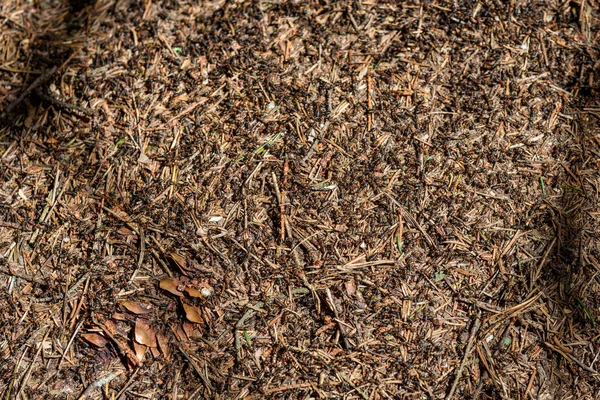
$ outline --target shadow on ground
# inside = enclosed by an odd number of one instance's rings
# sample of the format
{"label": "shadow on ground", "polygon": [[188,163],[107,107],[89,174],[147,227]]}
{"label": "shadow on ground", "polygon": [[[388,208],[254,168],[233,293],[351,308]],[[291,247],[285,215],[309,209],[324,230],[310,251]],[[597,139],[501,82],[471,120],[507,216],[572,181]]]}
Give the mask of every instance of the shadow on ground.
{"label": "shadow on ground", "polygon": [[26,60],[24,69],[16,72],[21,72],[24,76],[21,88],[16,98],[10,98],[2,104],[0,118],[4,123],[19,126],[24,123],[27,128],[31,128],[37,113],[46,111],[51,105],[55,111],[76,113],[87,115],[91,114],[86,108],[60,100],[59,91],[51,82],[55,81],[55,77],[64,73],[69,63],[83,47],[83,40],[86,36],[85,27],[90,15],[94,11],[91,6],[93,2],[89,0],[68,0],[57,4],[51,1],[42,1],[38,4],[39,12],[33,14],[39,18],[31,24],[26,35],[32,38],[25,47],[23,54]]}
{"label": "shadow on ground", "polygon": [[597,383],[598,372],[596,348],[598,344],[600,316],[600,228],[598,221],[600,171],[600,95],[597,45],[593,44],[581,50],[581,64],[577,66],[579,78],[572,86],[570,91],[576,96],[565,113],[571,116],[571,123],[568,129],[569,139],[557,148],[564,155],[556,157],[564,160],[559,177],[561,196],[546,195],[545,202],[548,208],[548,225],[554,233],[554,238],[537,268],[539,276],[538,287],[542,288],[542,302],[551,317],[547,320],[552,322],[543,341],[550,356],[547,370],[540,373],[540,380],[554,381],[555,392],[550,394],[563,399],[581,378],[590,384]]}

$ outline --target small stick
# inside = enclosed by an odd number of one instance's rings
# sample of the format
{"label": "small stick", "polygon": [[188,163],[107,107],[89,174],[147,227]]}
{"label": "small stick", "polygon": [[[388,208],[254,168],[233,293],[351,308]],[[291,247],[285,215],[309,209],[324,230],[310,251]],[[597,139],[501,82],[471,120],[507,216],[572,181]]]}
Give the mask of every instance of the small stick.
{"label": "small stick", "polygon": [[370,72],[370,70],[367,74],[367,107],[368,105],[367,114],[367,132],[370,132],[372,127],[372,114],[373,102],[371,94],[372,88],[372,80]]}
{"label": "small stick", "polygon": [[35,89],[35,94],[41,98],[41,99],[61,108],[65,109],[68,111],[73,111],[85,114],[90,116],[94,114],[93,110],[88,108],[70,104],[57,99],[45,93],[39,87]]}
{"label": "small stick", "polygon": [[181,344],[180,343],[176,345],[180,351],[183,355],[184,357],[192,367],[197,374],[201,379],[210,393],[214,390],[215,390],[212,386],[210,381],[208,375],[203,374],[201,369],[183,348]]}
{"label": "small stick", "polygon": [[140,369],[141,368],[137,368],[130,377],[126,383],[123,387],[117,394],[114,398],[114,400],[118,400],[123,394],[131,385],[134,379],[137,375]]}
{"label": "small stick", "polygon": [[565,359],[570,361],[576,364],[580,367],[586,371],[598,376],[598,372],[592,368],[586,365],[582,362],[574,357],[566,353],[556,346],[553,345],[547,342],[543,342],[547,346],[552,350],[558,353],[564,357]]}
{"label": "small stick", "polygon": [[77,306],[74,311],[71,321],[70,325],[70,329],[72,329],[80,312],[82,307],[85,300],[85,296],[88,290],[91,276],[89,274],[85,274],[87,275],[87,279],[79,301]]}
{"label": "small stick", "polygon": [[480,316],[478,315],[473,325],[464,355],[458,371],[457,371],[451,390],[445,400],[451,400],[457,387],[464,369],[466,367],[468,358],[472,350],[475,339],[477,333],[480,328],[481,324]]}
{"label": "small stick", "polygon": [[64,350],[59,362],[57,369],[59,372],[61,368],[67,353],[69,350],[77,334],[82,326],[84,322],[84,320],[83,320],[79,322],[79,323],[73,332],[73,333],[67,345]]}
{"label": "small stick", "polygon": [[403,219],[402,217],[403,213],[401,208],[398,213],[398,226],[396,232],[397,237],[395,238],[396,240],[396,244],[398,248],[398,250],[401,254],[403,251]]}
{"label": "small stick", "polygon": [[350,344],[347,339],[345,329],[340,319],[339,314],[335,305],[333,297],[329,288],[325,288],[326,292],[328,303],[331,309],[334,314],[336,323],[337,323],[340,334],[342,341],[343,347],[346,349],[351,349]]}
{"label": "small stick", "polygon": [[304,164],[312,155],[316,149],[318,144],[322,138],[324,138],[326,132],[329,126],[329,121],[326,121],[321,130],[320,133],[319,137],[315,138],[309,150],[305,156],[299,163]]}
{"label": "small stick", "polygon": [[43,345],[47,338],[50,332],[48,328],[41,342],[40,343],[35,355],[28,368],[21,382],[20,386],[21,386],[15,398],[16,399],[20,398],[22,393],[25,388],[31,374],[32,369],[43,348]]}
{"label": "small stick", "polygon": [[118,373],[112,372],[107,375],[103,377],[98,379],[90,384],[85,390],[79,397],[80,398],[77,399],[82,400],[90,395],[94,389],[99,388],[100,388],[111,381],[119,375],[121,373]]}
{"label": "small stick", "polygon": [[138,222],[138,227],[140,242],[140,252],[138,260],[138,270],[142,266],[144,258],[145,252],[145,238],[143,228]]}
{"label": "small stick", "polygon": [[285,214],[285,201],[287,181],[289,169],[289,165],[287,159],[283,166],[283,178],[281,187],[280,198],[280,233],[281,244],[282,246],[285,238],[285,227],[286,223]]}

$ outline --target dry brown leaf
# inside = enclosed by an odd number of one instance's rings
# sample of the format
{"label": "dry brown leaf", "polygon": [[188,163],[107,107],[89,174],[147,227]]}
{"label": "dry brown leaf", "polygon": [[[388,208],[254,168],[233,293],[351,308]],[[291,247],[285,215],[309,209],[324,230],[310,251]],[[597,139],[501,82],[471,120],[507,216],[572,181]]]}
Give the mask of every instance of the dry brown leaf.
{"label": "dry brown leaf", "polygon": [[160,356],[160,349],[159,351],[158,347],[151,347],[150,350],[154,358],[159,358]]}
{"label": "dry brown leaf", "polygon": [[172,330],[178,341],[182,342],[186,341],[190,340],[189,339],[184,331],[181,326],[177,325],[174,327],[172,327]]}
{"label": "dry brown leaf", "polygon": [[115,323],[113,321],[109,320],[104,320],[104,327],[107,330],[109,334],[114,335],[117,333],[117,327]]}
{"label": "dry brown leaf", "polygon": [[182,328],[185,333],[190,340],[192,340],[197,339],[199,335],[199,331],[196,324],[187,322],[183,322],[182,324]]}
{"label": "dry brown leaf", "polygon": [[179,279],[170,277],[165,277],[160,280],[159,287],[177,296],[182,297],[183,293],[182,292],[178,290],[179,283]]}
{"label": "dry brown leaf", "polygon": [[108,342],[102,335],[95,333],[86,333],[81,335],[81,337],[90,343],[100,348],[105,347]]}
{"label": "dry brown leaf", "polygon": [[354,281],[347,281],[346,283],[345,281],[345,286],[347,294],[350,296],[354,295],[356,293],[357,289],[356,285]]}
{"label": "dry brown leaf", "polygon": [[194,306],[186,304],[187,303],[182,302],[184,310],[186,314],[186,318],[191,322],[198,323],[202,323],[203,321],[198,308]]}
{"label": "dry brown leaf", "polygon": [[172,252],[168,254],[170,257],[176,265],[180,268],[182,272],[185,272],[189,270],[187,266],[187,262],[185,257],[175,252]]}
{"label": "dry brown leaf", "polygon": [[152,307],[151,305],[138,302],[131,301],[127,301],[122,303],[123,306],[129,311],[135,314],[142,315],[147,314],[152,312]]}
{"label": "dry brown leaf", "polygon": [[136,321],[134,333],[135,333],[135,341],[140,344],[150,347],[157,347],[156,334],[154,329],[149,325],[148,321],[138,318]]}
{"label": "dry brown leaf", "polygon": [[116,312],[112,314],[112,319],[120,321],[126,321],[131,319],[131,315],[123,313],[116,313]]}
{"label": "dry brown leaf", "polygon": [[162,351],[165,361],[170,361],[171,359],[171,350],[169,346],[169,342],[168,338],[162,333],[160,332],[156,335],[157,337],[157,341],[159,345],[160,349]]}
{"label": "dry brown leaf", "polygon": [[135,342],[133,343],[134,347],[135,355],[138,361],[138,365],[142,363],[143,361],[148,348],[144,345]]}
{"label": "dry brown leaf", "polygon": [[118,233],[124,235],[128,235],[132,233],[132,230],[126,227],[122,227],[117,230]]}

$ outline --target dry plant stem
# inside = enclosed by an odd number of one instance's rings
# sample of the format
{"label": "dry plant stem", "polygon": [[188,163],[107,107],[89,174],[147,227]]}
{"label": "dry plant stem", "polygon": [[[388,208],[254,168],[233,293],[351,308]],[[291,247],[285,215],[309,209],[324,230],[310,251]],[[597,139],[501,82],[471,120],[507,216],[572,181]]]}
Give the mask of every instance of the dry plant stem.
{"label": "dry plant stem", "polygon": [[16,380],[16,376],[22,362],[25,356],[26,352],[24,350],[23,352],[19,358],[18,362],[16,362],[12,372],[12,375],[9,383],[7,389],[6,387],[5,393],[4,400],[8,400],[11,398],[10,396]]}
{"label": "dry plant stem", "polygon": [[285,238],[286,222],[285,206],[287,181],[289,169],[289,164],[286,159],[283,166],[283,176],[281,188],[280,199],[280,238],[281,244],[282,246]]}
{"label": "dry plant stem", "polygon": [[52,96],[45,93],[39,87],[35,89],[35,94],[41,98],[41,99],[50,103],[69,112],[76,112],[84,114],[90,116],[94,114],[94,110],[88,108],[70,104],[57,99]]}
{"label": "dry plant stem", "polygon": [[372,123],[373,115],[372,113],[373,109],[372,90],[372,79],[370,69],[367,73],[367,114],[367,131],[370,132],[372,128]]}
{"label": "dry plant stem", "polygon": [[111,381],[121,373],[112,372],[105,376],[100,378],[88,385],[84,392],[77,399],[82,400],[91,395],[94,390],[100,388]]}
{"label": "dry plant stem", "polygon": [[340,319],[333,297],[329,288],[326,288],[327,302],[331,310],[334,314],[336,323],[337,323],[340,334],[342,341],[343,347],[346,349],[350,349],[351,347],[349,342],[347,338],[345,326]]}
{"label": "dry plant stem", "polygon": [[145,237],[143,228],[140,223],[139,225],[138,223],[139,240],[140,246],[140,251],[137,268],[139,269],[142,265],[144,259],[145,251]]}
{"label": "dry plant stem", "polygon": [[79,322],[79,323],[73,332],[69,341],[66,346],[60,359],[59,363],[57,367],[57,371],[60,371],[61,368],[68,351],[74,340],[77,334],[84,322],[83,320]]}
{"label": "dry plant stem", "polygon": [[281,392],[286,391],[299,389],[310,388],[312,385],[309,383],[299,383],[301,384],[296,384],[292,385],[282,386],[270,389],[265,389],[265,394],[272,394]]}
{"label": "dry plant stem", "polygon": [[140,370],[140,368],[136,368],[136,370],[132,373],[130,377],[126,383],[123,387],[117,394],[114,398],[114,400],[119,400],[119,399],[128,389],[132,384],[134,380],[135,376],[136,377]]}
{"label": "dry plant stem", "polygon": [[43,345],[48,336],[50,332],[50,328],[46,328],[46,332],[41,342],[40,343],[35,355],[27,369],[22,380],[21,379],[20,388],[15,398],[18,399],[21,395],[26,386],[30,376],[33,366],[36,362],[40,354],[43,349]]}
{"label": "dry plant stem", "polygon": [[468,363],[468,359],[472,350],[476,336],[480,328],[481,324],[480,316],[478,315],[473,325],[467,344],[463,358],[459,368],[457,372],[452,386],[445,400],[451,400],[453,397],[461,377],[464,369]]}
{"label": "dry plant stem", "polygon": [[326,121],[320,132],[319,138],[315,138],[309,150],[305,156],[300,162],[300,164],[304,164],[312,155],[316,149],[318,145],[319,142],[324,138],[330,123],[329,121]]}
{"label": "dry plant stem", "polygon": [[77,306],[74,311],[72,316],[70,326],[69,324],[70,329],[72,329],[76,321],[85,300],[85,296],[87,293],[89,287],[90,281],[91,276],[88,274],[84,288],[82,292],[80,300],[77,305]]}
{"label": "dry plant stem", "polygon": [[180,342],[177,347],[184,356],[185,358],[192,367],[198,376],[199,376],[206,387],[209,393],[210,393],[215,390],[212,386],[207,374],[203,373],[202,371],[196,363],[183,348]]}
{"label": "dry plant stem", "polygon": [[583,369],[588,372],[592,373],[595,377],[597,379],[599,379],[599,373],[593,369],[583,363],[562,350],[556,346],[553,345],[547,342],[543,343],[552,350],[558,353],[566,359],[576,364]]}

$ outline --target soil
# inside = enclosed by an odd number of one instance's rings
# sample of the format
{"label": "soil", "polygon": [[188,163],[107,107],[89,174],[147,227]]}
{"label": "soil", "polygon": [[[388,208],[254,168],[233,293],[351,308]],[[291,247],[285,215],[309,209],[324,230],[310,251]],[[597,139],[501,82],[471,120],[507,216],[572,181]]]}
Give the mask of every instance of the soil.
{"label": "soil", "polygon": [[555,1],[303,1],[71,0],[1,0],[0,7],[0,389],[3,399],[139,399],[599,399],[600,281],[600,111],[599,4],[597,0]]}

